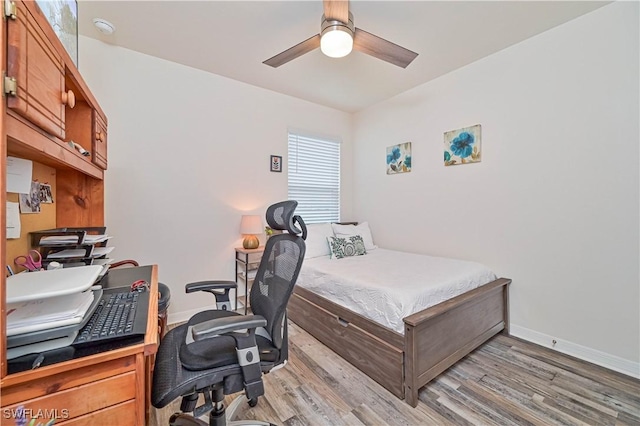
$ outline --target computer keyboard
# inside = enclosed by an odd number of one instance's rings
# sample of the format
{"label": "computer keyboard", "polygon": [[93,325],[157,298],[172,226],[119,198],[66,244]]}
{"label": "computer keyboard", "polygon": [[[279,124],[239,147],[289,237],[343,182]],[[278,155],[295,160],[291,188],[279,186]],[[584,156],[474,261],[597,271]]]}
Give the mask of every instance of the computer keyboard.
{"label": "computer keyboard", "polygon": [[148,292],[112,291],[106,290],[87,324],[80,330],[72,345],[76,347],[99,344],[109,341],[140,336],[144,336],[146,329],[146,321],[148,310]]}

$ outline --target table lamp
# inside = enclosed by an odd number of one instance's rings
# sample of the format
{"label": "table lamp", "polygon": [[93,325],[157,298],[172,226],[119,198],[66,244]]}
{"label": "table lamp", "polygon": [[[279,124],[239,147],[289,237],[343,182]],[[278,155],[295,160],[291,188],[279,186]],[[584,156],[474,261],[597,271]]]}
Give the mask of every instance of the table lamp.
{"label": "table lamp", "polygon": [[246,249],[255,249],[259,247],[259,241],[256,235],[263,233],[263,226],[262,221],[260,216],[256,215],[243,215],[241,220],[240,229],[240,233],[244,235],[243,246]]}

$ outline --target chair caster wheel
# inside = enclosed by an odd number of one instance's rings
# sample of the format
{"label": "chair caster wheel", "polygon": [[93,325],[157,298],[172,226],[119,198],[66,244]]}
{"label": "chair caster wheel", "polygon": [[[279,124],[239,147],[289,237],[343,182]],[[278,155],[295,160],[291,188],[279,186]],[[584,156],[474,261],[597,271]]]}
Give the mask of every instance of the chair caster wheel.
{"label": "chair caster wheel", "polygon": [[255,407],[258,403],[258,399],[257,397],[248,400],[248,405],[251,407]]}

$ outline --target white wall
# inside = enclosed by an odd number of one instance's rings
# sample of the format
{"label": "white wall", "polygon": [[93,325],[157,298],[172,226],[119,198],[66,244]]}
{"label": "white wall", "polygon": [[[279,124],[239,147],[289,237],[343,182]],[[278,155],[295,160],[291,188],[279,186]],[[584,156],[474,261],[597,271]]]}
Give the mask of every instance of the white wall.
{"label": "white wall", "polygon": [[[107,115],[109,122],[108,146],[109,168],[106,174],[105,214],[108,232],[113,235],[114,259],[134,258],[144,264],[159,264],[159,280],[171,286],[172,292],[169,314],[171,322],[186,319],[190,313],[212,302],[213,298],[205,294],[184,295],[184,283],[207,279],[234,279],[234,247],[242,246],[239,231],[240,216],[244,213],[264,215],[267,205],[287,198],[287,127],[342,137],[343,175],[343,215],[351,215],[350,152],[350,115],[345,113],[125,49],[116,47],[85,37],[80,37],[80,65],[82,74]],[[269,158],[271,154],[285,157],[283,173],[269,172]]]}
{"label": "white wall", "polygon": [[[370,221],[375,242],[383,247],[481,261],[495,270],[498,275],[513,279],[510,301],[512,333],[548,345],[556,338],[556,348],[640,376],[639,257],[639,41],[638,2],[617,2],[358,113],[354,120],[353,147],[354,169],[354,219]],[[443,132],[476,124],[482,124],[482,163],[443,167]],[[385,147],[408,141],[413,142],[412,172],[388,177],[385,173]]]}
{"label": "white wall", "polygon": [[[261,214],[269,203],[286,198],[286,173],[268,173],[269,154],[286,155],[286,129],[290,127],[343,137],[343,219],[369,220],[377,243],[384,247],[482,261],[501,275],[512,278],[511,313],[512,333],[549,346],[554,338],[558,349],[637,376],[640,355],[639,170],[638,3],[618,2],[512,47],[352,116],[347,114],[80,36],[80,64],[83,75],[109,117],[109,169],[106,176],[106,216],[117,258],[135,258],[144,263],[159,263],[160,279],[173,287],[170,321],[181,320],[210,301],[200,295],[183,295],[184,282],[210,278],[233,279],[233,248],[241,243],[237,230],[242,212]],[[443,132],[478,123],[483,125],[483,161],[479,164],[443,167]],[[405,175],[385,176],[385,147],[407,141],[413,141],[413,171]]]}

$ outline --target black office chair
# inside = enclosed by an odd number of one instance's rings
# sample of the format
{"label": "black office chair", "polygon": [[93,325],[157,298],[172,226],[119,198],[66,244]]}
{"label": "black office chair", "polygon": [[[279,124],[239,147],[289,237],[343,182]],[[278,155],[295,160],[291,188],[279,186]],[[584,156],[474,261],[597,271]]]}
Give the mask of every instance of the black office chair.
{"label": "black office chair", "polygon": [[[225,425],[243,401],[248,401],[250,406],[255,406],[258,397],[265,393],[261,375],[284,363],[288,357],[288,347],[286,307],[299,273],[305,253],[306,226],[300,216],[294,216],[297,201],[285,201],[270,206],[266,213],[266,220],[270,228],[289,232],[272,236],[267,240],[264,251],[249,297],[253,315],[242,315],[229,310],[208,310],[194,315],[188,322],[169,331],[161,342],[156,358],[153,378],[152,403],[155,408],[162,408],[178,397],[182,397],[181,412],[174,414],[170,420],[170,425]],[[186,285],[187,292],[206,291],[227,300],[229,290],[236,287],[235,281],[206,281]],[[223,404],[224,396],[238,392],[244,389],[246,398],[237,398],[226,410]],[[196,407],[200,393],[204,395],[204,404]],[[209,413],[209,423],[196,419]],[[251,420],[251,424],[270,424]],[[186,414],[193,412],[193,417]]]}

